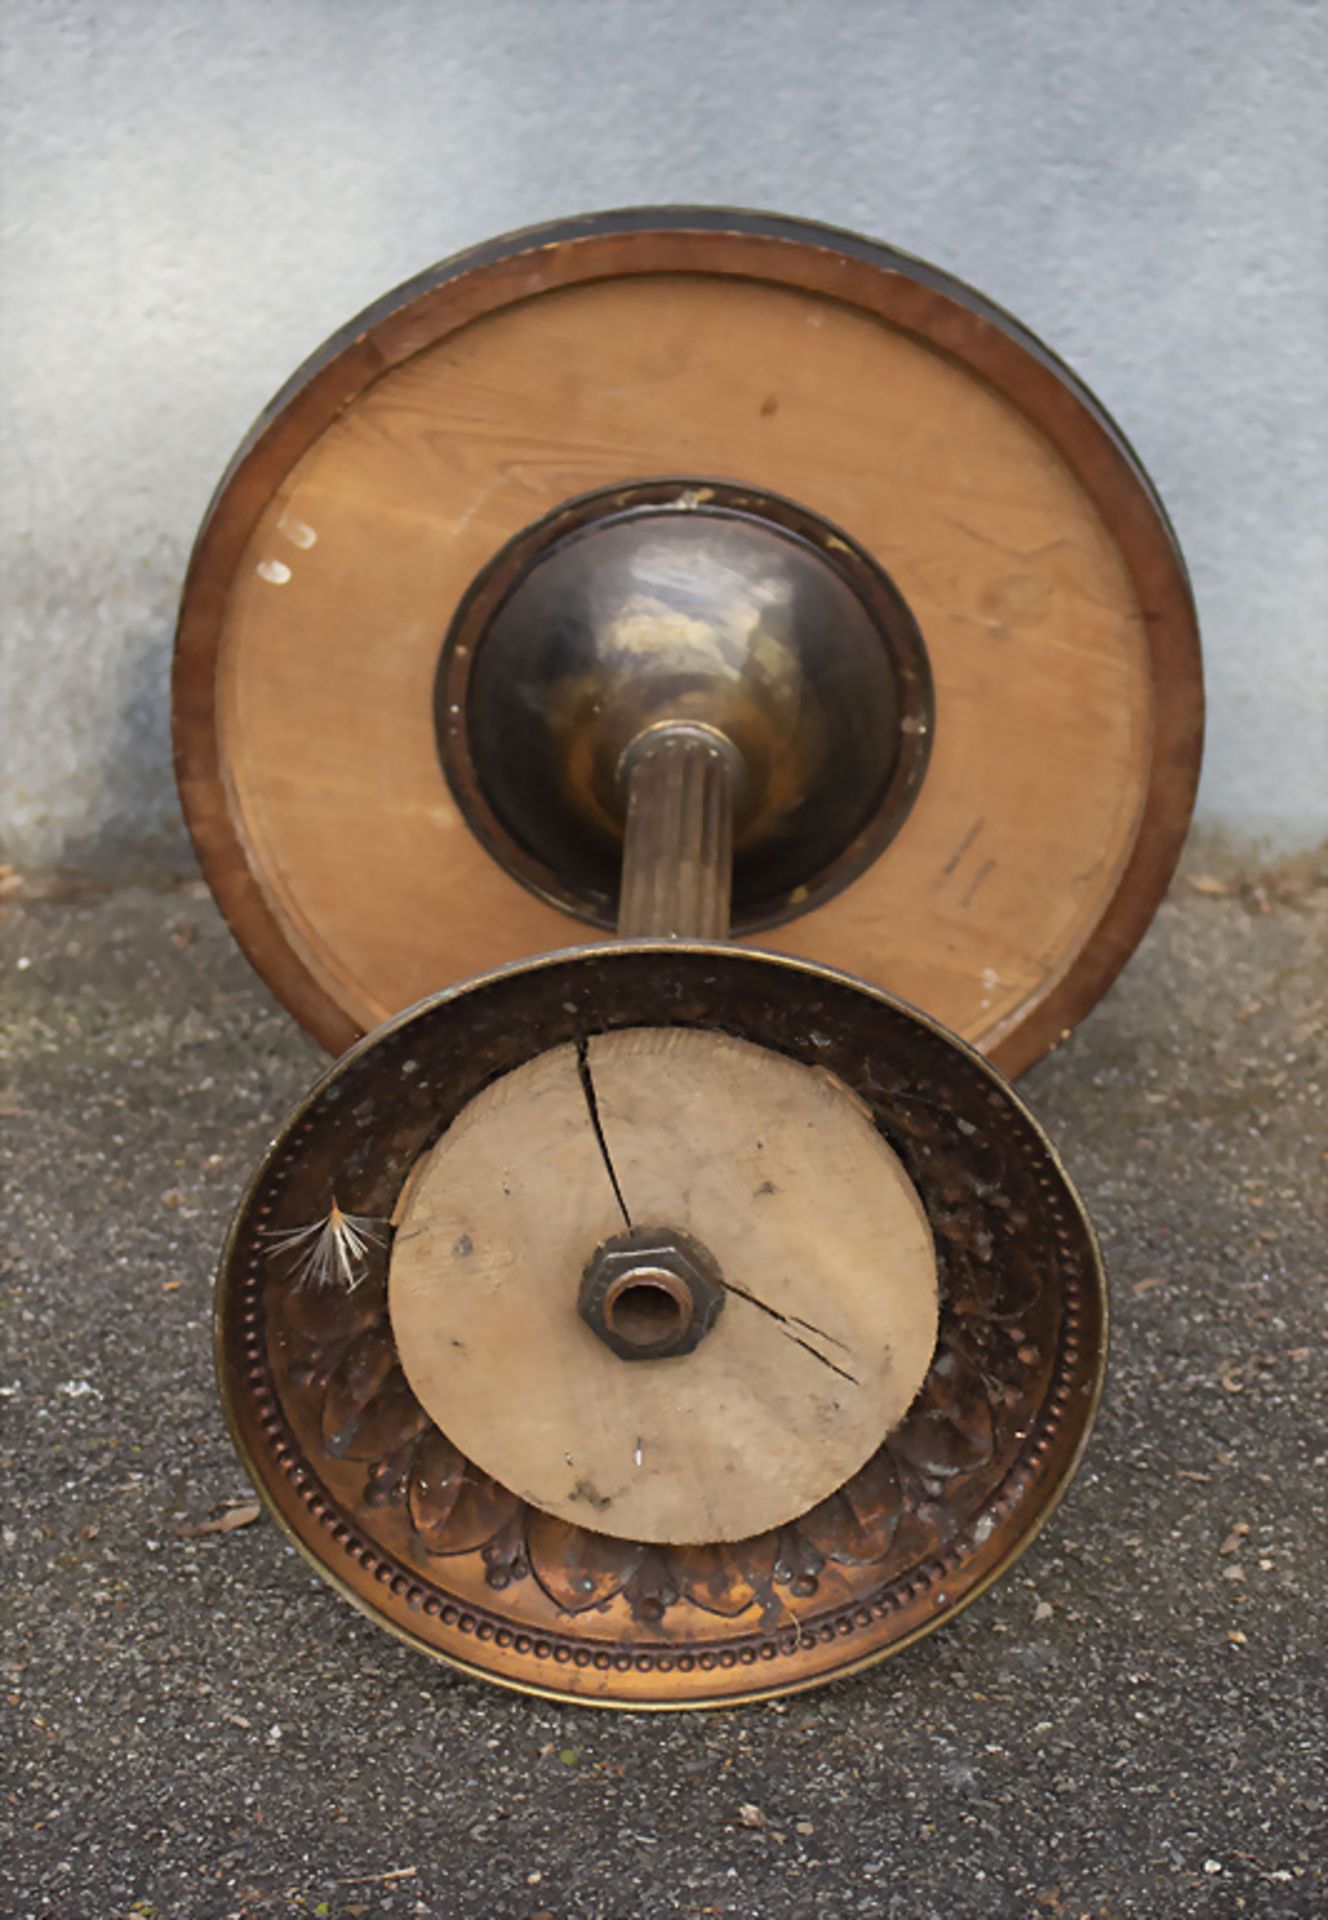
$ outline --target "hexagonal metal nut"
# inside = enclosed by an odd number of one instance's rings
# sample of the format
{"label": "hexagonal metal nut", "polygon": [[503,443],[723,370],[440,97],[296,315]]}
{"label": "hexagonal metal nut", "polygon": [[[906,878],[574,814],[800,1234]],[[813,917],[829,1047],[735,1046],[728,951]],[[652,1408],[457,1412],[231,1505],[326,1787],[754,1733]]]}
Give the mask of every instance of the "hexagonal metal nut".
{"label": "hexagonal metal nut", "polygon": [[713,1327],[724,1305],[725,1287],[717,1264],[707,1250],[689,1235],[672,1228],[638,1228],[607,1239],[593,1252],[584,1269],[577,1306],[583,1320],[614,1353],[626,1360],[662,1359],[690,1353]]}

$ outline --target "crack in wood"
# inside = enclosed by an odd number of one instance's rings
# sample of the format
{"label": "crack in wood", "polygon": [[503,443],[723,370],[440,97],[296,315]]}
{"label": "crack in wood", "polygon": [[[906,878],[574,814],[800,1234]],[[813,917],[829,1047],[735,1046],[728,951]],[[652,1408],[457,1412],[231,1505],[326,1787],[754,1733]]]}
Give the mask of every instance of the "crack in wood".
{"label": "crack in wood", "polygon": [[600,1113],[589,1061],[589,1039],[583,1035],[578,1035],[575,1042],[578,1073],[588,1113],[606,1171],[625,1224],[630,1232],[633,1224],[616,1172],[609,1149]]}
{"label": "crack in wood", "polygon": [[785,1336],[850,1384],[859,1385],[859,1379],[792,1330],[795,1325],[803,1327],[820,1338],[828,1340],[848,1351],[844,1344],[822,1330],[795,1316],[786,1315],[747,1290],[724,1278],[725,1290],[746,1301],[777,1322]]}
{"label": "crack in wood", "polygon": [[787,1319],[792,1323],[801,1327],[818,1338],[836,1346],[843,1352],[848,1353],[852,1351],[848,1344],[815,1325],[796,1315],[787,1315]]}
{"label": "crack in wood", "polygon": [[[835,1336],[796,1315],[789,1315],[763,1301],[747,1290],[720,1276],[725,1290],[741,1298],[774,1320],[787,1338],[849,1384],[860,1386],[860,1380],[793,1329],[798,1328],[849,1353],[851,1349]],[[587,1109],[604,1165],[625,1224],[630,1231],[633,1224],[610,1152],[596,1093],[589,1057],[589,1036],[577,1035],[575,1043],[578,1073]]]}

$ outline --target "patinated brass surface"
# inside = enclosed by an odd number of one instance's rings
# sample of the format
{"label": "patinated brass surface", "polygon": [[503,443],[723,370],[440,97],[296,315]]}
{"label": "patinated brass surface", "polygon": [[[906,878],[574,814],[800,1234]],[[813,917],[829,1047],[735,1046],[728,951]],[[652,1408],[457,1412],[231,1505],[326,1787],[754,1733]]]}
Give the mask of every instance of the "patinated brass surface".
{"label": "patinated brass surface", "polygon": [[[255,1483],[289,1537],[344,1594],[417,1647],[507,1686],[600,1704],[659,1709],[756,1698],[816,1684],[890,1653],[955,1613],[1010,1562],[1045,1518],[1077,1461],[1095,1407],[1105,1355],[1106,1296],[1099,1255],[1081,1206],[1042,1132],[1015,1094],[979,1056],[901,1003],[829,970],[722,946],[626,943],[548,956],[429,1000],[383,1027],[339,1061],[284,1128],[242,1202],[224,1257],[217,1299],[218,1370],[233,1435]],[[562,1523],[529,1508],[462,1458],[414,1400],[395,1358],[384,1289],[391,1218],[414,1161],[483,1085],[547,1047],[645,1021],[724,1030],[833,1073],[867,1104],[922,1195],[937,1245],[942,1285],[941,1331],[931,1371],[907,1418],[852,1481],[792,1525],[730,1546],[647,1547]],[[355,1289],[311,1287],[278,1236],[325,1217],[333,1203],[362,1222],[375,1223]]]}
{"label": "patinated brass surface", "polygon": [[528,887],[594,923],[615,923],[625,808],[622,755],[646,729],[683,722],[712,729],[735,750],[732,922],[743,933],[805,911],[862,873],[902,826],[924,779],[933,730],[933,688],[923,640],[909,607],[879,565],[838,528],[807,508],[757,489],[692,478],[645,481],[580,497],[525,529],[482,570],[458,609],[441,652],[434,701],[439,752],[449,783],[473,830],[497,859]]}

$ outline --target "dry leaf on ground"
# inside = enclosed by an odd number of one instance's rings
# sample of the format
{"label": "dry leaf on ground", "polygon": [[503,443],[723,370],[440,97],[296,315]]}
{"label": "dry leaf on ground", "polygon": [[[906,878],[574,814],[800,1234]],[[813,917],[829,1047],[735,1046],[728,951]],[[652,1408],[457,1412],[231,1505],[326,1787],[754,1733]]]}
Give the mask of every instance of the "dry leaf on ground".
{"label": "dry leaf on ground", "polygon": [[172,1529],[177,1538],[189,1539],[216,1534],[225,1534],[251,1524],[259,1519],[261,1512],[260,1504],[255,1501],[232,1506],[221,1513],[197,1523],[183,1523]]}

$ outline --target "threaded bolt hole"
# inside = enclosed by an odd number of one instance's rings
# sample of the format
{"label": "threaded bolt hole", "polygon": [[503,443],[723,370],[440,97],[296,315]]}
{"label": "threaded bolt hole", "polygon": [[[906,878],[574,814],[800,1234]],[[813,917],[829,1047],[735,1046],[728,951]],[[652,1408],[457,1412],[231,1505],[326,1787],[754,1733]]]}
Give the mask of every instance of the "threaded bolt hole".
{"label": "threaded bolt hole", "polygon": [[671,1275],[639,1273],[625,1278],[605,1304],[606,1322],[618,1338],[636,1348],[649,1349],[669,1343],[682,1333],[692,1316],[692,1301]]}

